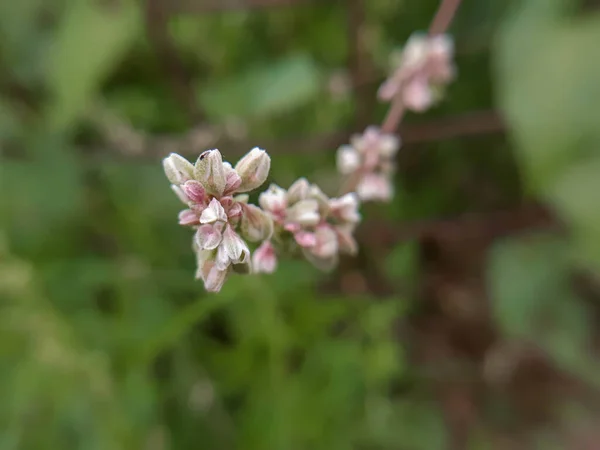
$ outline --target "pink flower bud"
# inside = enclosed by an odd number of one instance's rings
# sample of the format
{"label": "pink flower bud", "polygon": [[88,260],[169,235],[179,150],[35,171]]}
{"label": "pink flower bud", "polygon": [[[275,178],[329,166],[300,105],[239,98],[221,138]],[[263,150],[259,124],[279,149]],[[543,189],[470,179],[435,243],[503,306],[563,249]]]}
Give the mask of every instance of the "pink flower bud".
{"label": "pink flower bud", "polygon": [[225,168],[226,178],[226,184],[223,195],[230,195],[236,192],[239,188],[242,182],[241,178],[235,170],[231,166],[229,163],[223,163]]}
{"label": "pink flower bud", "polygon": [[218,149],[212,149],[204,152],[200,155],[195,165],[194,172],[195,178],[203,185],[207,192],[218,197],[222,195],[226,185],[225,167],[224,167],[221,154]]}
{"label": "pink flower bud", "polygon": [[252,257],[252,261],[253,271],[256,273],[272,273],[276,270],[277,264],[277,257],[274,249],[270,241],[265,241],[260,245],[254,253]]}
{"label": "pink flower bud", "polygon": [[176,185],[182,184],[188,180],[193,179],[194,170],[193,165],[183,157],[175,153],[171,153],[169,156],[163,159],[163,167],[166,175],[170,182]]}
{"label": "pink flower bud", "polygon": [[197,214],[197,213],[190,209],[180,211],[178,219],[179,219],[179,224],[184,226],[197,225],[199,224],[199,218]]}
{"label": "pink flower bud", "polygon": [[302,247],[309,248],[314,246],[317,244],[317,240],[315,234],[311,232],[305,231],[298,231],[294,233],[295,241]]}
{"label": "pink flower bud", "polygon": [[221,242],[222,238],[222,234],[223,222],[217,222],[213,224],[206,224],[199,227],[196,233],[195,238],[195,242],[198,248],[202,250],[212,250],[216,249]]}
{"label": "pink flower bud", "polygon": [[315,233],[316,243],[313,247],[303,249],[303,252],[306,258],[317,268],[324,271],[329,271],[333,269],[337,263],[338,259],[338,246],[337,235],[331,226],[327,225],[323,225],[318,227]]}
{"label": "pink flower bud", "polygon": [[270,170],[270,156],[263,150],[258,148],[254,148],[247,154],[236,164],[235,169],[241,179],[241,185],[238,187],[237,192],[245,192],[253,190],[257,188],[265,182]]}
{"label": "pink flower bud", "polygon": [[190,200],[195,203],[202,204],[206,201],[207,197],[206,196],[206,192],[204,188],[198,181],[194,180],[189,180],[181,187],[183,191]]}
{"label": "pink flower bud", "polygon": [[223,207],[217,199],[213,198],[206,209],[204,209],[200,217],[200,221],[202,224],[211,223],[218,221],[227,222],[227,216]]}
{"label": "pink flower bud", "polygon": [[246,239],[252,242],[256,242],[266,240],[270,238],[273,232],[273,219],[259,208],[253,205],[246,205],[245,204],[241,222],[241,232]]}
{"label": "pink flower bud", "polygon": [[205,289],[210,292],[219,292],[221,289],[226,279],[229,272],[228,268],[222,270],[218,268],[214,259],[204,256],[205,252],[199,252],[198,263],[198,269],[195,277],[203,280]]}
{"label": "pink flower bud", "polygon": [[405,107],[416,112],[422,112],[428,109],[433,104],[433,94],[427,79],[422,76],[415,78],[404,86],[403,95],[403,99]]}

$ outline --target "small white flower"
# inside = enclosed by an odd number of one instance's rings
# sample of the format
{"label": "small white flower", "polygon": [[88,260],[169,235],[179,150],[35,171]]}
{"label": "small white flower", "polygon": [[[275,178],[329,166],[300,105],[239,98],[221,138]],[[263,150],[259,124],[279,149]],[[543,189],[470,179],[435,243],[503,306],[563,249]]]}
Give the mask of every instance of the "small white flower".
{"label": "small white flower", "polygon": [[393,188],[390,181],[385,176],[376,174],[367,174],[362,178],[357,187],[356,193],[362,201],[372,200],[389,201],[393,195]]}
{"label": "small white flower", "polygon": [[343,222],[354,223],[358,223],[361,218],[358,212],[359,202],[358,197],[356,193],[349,193],[339,198],[334,198],[329,201],[329,203],[332,215]]}
{"label": "small white flower", "polygon": [[300,201],[287,210],[287,216],[286,218],[288,222],[295,223],[305,226],[313,226],[319,223],[320,219],[318,211],[318,202],[312,198]]}
{"label": "small white flower", "polygon": [[267,211],[275,213],[283,211],[287,206],[287,197],[285,189],[282,188],[272,183],[267,190],[259,195],[259,203],[262,208]]}
{"label": "small white flower", "polygon": [[339,172],[345,175],[351,174],[357,170],[360,166],[360,156],[356,149],[349,145],[343,145],[338,149],[337,154],[337,167]]}

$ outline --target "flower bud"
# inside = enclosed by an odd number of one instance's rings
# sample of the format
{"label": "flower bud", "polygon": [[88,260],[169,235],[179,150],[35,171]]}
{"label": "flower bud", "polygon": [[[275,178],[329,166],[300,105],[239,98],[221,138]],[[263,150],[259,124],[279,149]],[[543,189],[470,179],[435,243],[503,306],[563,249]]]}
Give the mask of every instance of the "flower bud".
{"label": "flower bud", "polygon": [[240,203],[247,204],[249,200],[249,195],[247,194],[239,194],[241,195],[236,195],[234,198],[235,201]]}
{"label": "flower bud", "polygon": [[198,181],[194,180],[189,180],[183,184],[181,188],[189,200],[195,203],[201,204],[206,201],[206,192],[204,188]]}
{"label": "flower bud", "polygon": [[272,183],[267,190],[259,195],[259,204],[263,209],[272,213],[278,213],[283,211],[287,206],[286,191],[282,188]]}
{"label": "flower bud", "polygon": [[330,271],[336,266],[338,259],[338,243],[336,234],[332,227],[327,225],[318,227],[315,233],[316,243],[313,247],[303,249],[303,252],[306,258],[317,268],[324,271]]}
{"label": "flower bud", "polygon": [[213,198],[206,209],[204,209],[200,217],[200,223],[204,224],[209,223],[213,223],[217,221],[227,222],[227,216],[223,207],[217,199]]}
{"label": "flower bud", "polygon": [[303,226],[313,226],[319,223],[320,219],[318,212],[318,204],[316,200],[312,199],[307,199],[299,202],[287,210],[287,221],[293,223],[297,223]]}
{"label": "flower bud", "polygon": [[255,189],[264,183],[269,173],[271,160],[268,154],[263,150],[258,148],[254,148],[239,161],[235,166],[235,170],[242,180],[240,185],[237,189],[237,192],[246,192]]}
{"label": "flower bud", "polygon": [[322,191],[317,185],[313,184],[309,189],[308,198],[316,200],[318,204],[318,212],[321,217],[325,217],[329,214],[330,208],[329,203],[329,199]]}
{"label": "flower bud", "polygon": [[214,224],[206,224],[199,227],[195,235],[195,242],[198,248],[202,250],[213,250],[217,248],[220,243],[222,239],[222,222],[217,222]]}
{"label": "flower bud", "polygon": [[341,174],[346,175],[350,174],[356,171],[360,166],[360,157],[356,149],[349,145],[344,145],[338,148],[337,155],[337,166],[338,170]]}
{"label": "flower bud", "polygon": [[179,214],[178,218],[179,220],[179,224],[184,226],[197,225],[199,224],[199,219],[198,215],[194,211],[190,209],[185,209],[187,210],[182,210]]}
{"label": "flower bud", "polygon": [[403,90],[403,101],[406,108],[416,112],[422,112],[431,107],[434,100],[434,96],[427,79],[423,76],[419,76],[414,78],[410,83],[407,83]]}
{"label": "flower bud", "polygon": [[393,194],[393,188],[389,180],[385,176],[374,174],[366,174],[358,184],[356,192],[361,200],[370,200],[389,201]]}
{"label": "flower bud", "polygon": [[241,222],[241,231],[245,238],[252,242],[256,242],[266,240],[270,238],[273,232],[273,220],[269,215],[259,208],[253,205],[245,205]]}
{"label": "flower bud", "polygon": [[219,292],[221,289],[226,279],[229,272],[228,268],[224,270],[218,268],[214,259],[208,258],[207,260],[205,256],[200,256],[198,259],[198,269],[195,277],[203,280],[205,289],[210,292]]}
{"label": "flower bud", "polygon": [[315,234],[311,232],[305,231],[298,231],[294,234],[294,238],[299,246],[307,248],[315,246],[317,242]]}
{"label": "flower bud", "polygon": [[310,185],[306,178],[300,178],[292,184],[288,190],[287,194],[287,198],[288,204],[292,205],[298,202],[298,201],[306,199],[309,193]]}
{"label": "flower bud", "polygon": [[277,264],[277,257],[274,249],[270,241],[265,241],[257,248],[252,257],[252,266],[254,273],[272,273],[276,270]]}
{"label": "flower bud", "polygon": [[194,172],[194,168],[191,163],[181,156],[175,153],[171,153],[169,156],[163,159],[163,167],[166,175],[170,182],[176,185],[180,185],[193,178]]}
{"label": "flower bud", "polygon": [[195,164],[194,173],[196,180],[198,180],[210,194],[220,197],[224,190],[227,182],[225,172],[225,168],[223,164],[221,153],[216,149],[206,151],[201,154]]}
{"label": "flower bud", "polygon": [[359,201],[356,193],[350,193],[338,198],[331,199],[329,203],[331,210],[331,214],[338,220],[342,222],[352,223],[356,223],[360,221],[360,215],[358,212]]}

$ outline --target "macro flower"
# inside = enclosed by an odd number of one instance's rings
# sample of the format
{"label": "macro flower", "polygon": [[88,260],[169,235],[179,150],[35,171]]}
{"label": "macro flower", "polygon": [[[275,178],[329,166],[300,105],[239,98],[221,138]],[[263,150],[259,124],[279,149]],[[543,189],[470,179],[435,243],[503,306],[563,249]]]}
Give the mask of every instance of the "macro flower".
{"label": "macro flower", "polygon": [[453,40],[447,35],[440,35],[430,36],[420,33],[415,33],[409,39],[400,55],[398,64],[390,77],[380,87],[378,95],[381,100],[390,101],[400,95],[403,105],[409,110],[421,112],[429,108],[440,98],[442,88],[455,77],[455,69],[452,62],[454,51]]}
{"label": "macro flower", "polygon": [[337,154],[338,171],[344,175],[353,178],[358,198],[364,201],[389,201],[393,195],[393,187],[391,178],[393,174],[393,159],[400,146],[399,138],[391,134],[382,133],[377,127],[372,126],[367,128],[363,134],[352,136],[350,145],[344,145],[339,148]]}
{"label": "macro flower", "polygon": [[[275,226],[274,239],[284,248],[292,247],[300,251],[313,265],[322,270],[331,270],[337,264],[340,253],[354,254],[358,248],[353,237],[354,229],[360,220],[358,196],[353,193],[337,198],[328,198],[318,186],[310,183],[304,178],[300,178],[286,190],[274,184],[259,196],[259,203],[263,210],[271,215]],[[256,256],[257,260],[267,261],[267,267],[271,262],[268,258],[271,247],[264,249]]]}
{"label": "macro flower", "polygon": [[246,241],[256,242],[269,239],[273,231],[273,221],[270,215],[265,213],[257,207],[248,203],[248,195],[236,195],[259,187],[267,178],[270,167],[270,158],[264,150],[255,148],[240,160],[234,168],[227,162],[223,162],[221,153],[217,149],[204,151],[194,165],[179,155],[173,153],[163,160],[163,167],[175,193],[188,208],[179,213],[179,224],[195,229],[193,247],[196,253],[198,266],[196,277],[203,280],[206,290],[216,292],[220,290],[231,271],[246,273],[251,271],[250,250]]}

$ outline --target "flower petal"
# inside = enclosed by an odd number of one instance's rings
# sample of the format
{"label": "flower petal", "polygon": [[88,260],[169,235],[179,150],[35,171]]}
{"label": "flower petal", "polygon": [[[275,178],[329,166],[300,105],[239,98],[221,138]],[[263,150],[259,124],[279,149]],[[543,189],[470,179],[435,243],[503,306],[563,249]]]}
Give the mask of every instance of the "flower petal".
{"label": "flower petal", "polygon": [[217,199],[213,198],[206,209],[204,209],[200,217],[200,222],[203,224],[216,222],[218,220],[225,222],[227,221],[227,216],[223,207]]}
{"label": "flower petal", "polygon": [[187,210],[182,210],[179,214],[178,218],[179,220],[179,224],[184,226],[195,225],[199,224],[199,218],[196,212],[190,209],[185,209]]}
{"label": "flower petal", "polygon": [[221,231],[218,226],[211,224],[206,224],[199,227],[196,233],[195,237],[196,243],[199,249],[204,250],[213,250],[217,248],[220,243],[222,239],[222,235]]}
{"label": "flower petal", "polygon": [[176,185],[182,184],[188,180],[193,178],[194,168],[192,164],[186,159],[175,153],[171,153],[169,156],[163,159],[163,167],[166,175],[170,182]]}
{"label": "flower petal", "polygon": [[265,241],[257,248],[252,257],[252,267],[254,273],[272,273],[276,270],[277,264],[277,257],[274,249],[270,241]]}

